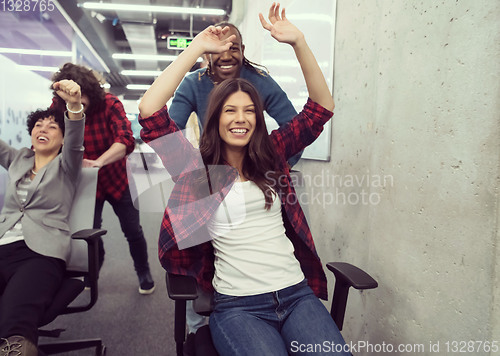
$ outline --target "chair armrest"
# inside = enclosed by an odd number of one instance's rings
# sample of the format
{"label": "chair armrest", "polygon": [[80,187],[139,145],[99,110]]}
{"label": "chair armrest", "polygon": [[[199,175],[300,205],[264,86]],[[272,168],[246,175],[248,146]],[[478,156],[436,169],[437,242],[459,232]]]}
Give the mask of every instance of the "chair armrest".
{"label": "chair armrest", "polygon": [[165,277],[167,290],[170,299],[175,300],[174,329],[174,339],[176,343],[176,349],[177,355],[182,356],[183,354],[183,344],[185,339],[186,321],[186,301],[195,299],[198,297],[197,290],[197,283],[195,277],[175,274],[167,272]]}
{"label": "chair armrest", "polygon": [[99,229],[84,229],[73,233],[71,237],[74,239],[78,239],[85,240],[92,243],[92,241],[96,240],[103,235],[107,233],[107,230]]}
{"label": "chair armrest", "polygon": [[334,293],[331,306],[331,315],[340,330],[342,330],[346,307],[349,289],[351,287],[359,290],[368,289],[372,289],[378,287],[378,283],[369,274],[355,266],[348,263],[340,262],[331,262],[326,265],[328,269],[334,273],[336,279],[335,284]]}
{"label": "chair armrest", "polygon": [[342,262],[331,262],[327,264],[327,268],[335,274],[336,280],[340,282],[356,289],[372,289],[377,287],[378,285],[377,281],[372,278],[369,274],[357,267],[351,264]]}
{"label": "chair armrest", "polygon": [[69,306],[65,309],[64,314],[70,314],[85,311],[91,309],[98,299],[98,287],[99,265],[98,253],[99,255],[98,244],[99,238],[103,235],[107,233],[107,230],[101,229],[84,229],[76,232],[72,234],[71,238],[77,240],[82,240],[87,243],[88,259],[88,271],[84,272],[67,272],[71,275],[82,276],[85,278],[88,287],[90,287],[90,299],[85,305]]}
{"label": "chair armrest", "polygon": [[197,287],[197,283],[195,278],[191,276],[180,275],[167,272],[166,275],[166,281],[167,291],[170,299],[175,300],[192,300],[198,298]]}
{"label": "chair armrest", "polygon": [[207,316],[213,311],[213,293],[206,292],[197,287],[197,283],[195,278],[191,276],[187,276],[169,273],[167,271],[166,276],[166,284],[169,297],[173,300],[193,300],[193,308],[198,314]]}

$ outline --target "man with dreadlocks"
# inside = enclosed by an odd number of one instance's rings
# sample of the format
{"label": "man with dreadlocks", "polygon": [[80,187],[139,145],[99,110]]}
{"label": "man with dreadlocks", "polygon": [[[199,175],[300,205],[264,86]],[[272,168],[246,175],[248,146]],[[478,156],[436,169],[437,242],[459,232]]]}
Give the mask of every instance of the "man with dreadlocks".
{"label": "man with dreadlocks", "polygon": [[[236,39],[228,51],[218,54],[207,54],[208,66],[197,70],[186,76],[176,91],[169,112],[172,118],[180,129],[185,129],[189,116],[193,111],[197,114],[199,127],[203,130],[209,93],[217,84],[228,78],[243,78],[251,82],[258,90],[266,112],[281,126],[290,121],[297,113],[287,96],[281,88],[267,72],[264,67],[250,61],[244,56],[244,46],[240,32],[235,25],[225,22],[214,25],[223,27],[227,26],[231,29],[225,36],[235,35]],[[300,159],[300,153],[289,160],[291,167]]]}

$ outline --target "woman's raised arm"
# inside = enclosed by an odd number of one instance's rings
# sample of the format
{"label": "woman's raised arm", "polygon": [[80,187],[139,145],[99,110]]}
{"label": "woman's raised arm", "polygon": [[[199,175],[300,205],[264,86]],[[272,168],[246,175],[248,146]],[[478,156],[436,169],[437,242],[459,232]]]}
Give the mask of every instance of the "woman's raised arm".
{"label": "woman's raised arm", "polygon": [[141,117],[149,117],[164,106],[168,100],[172,97],[175,91],[187,72],[188,72],[202,54],[207,53],[220,53],[228,50],[233,45],[231,41],[235,39],[235,34],[224,40],[219,39],[229,30],[229,27],[222,28],[220,27],[210,26],[195,37],[191,43],[178,57],[175,61],[170,64],[154,82],[144,95],[139,105],[139,109]]}
{"label": "woman's raised arm", "polygon": [[290,44],[294,50],[304,76],[309,95],[311,99],[325,108],[331,111],[334,109],[334,101],[327,85],[326,81],[316,60],[304,37],[303,33],[288,20],[285,15],[285,9],[283,8],[280,15],[280,4],[273,3],[270,8],[268,17],[270,22],[269,24],[260,12],[259,17],[263,27],[270,32],[272,37],[276,39],[278,42]]}

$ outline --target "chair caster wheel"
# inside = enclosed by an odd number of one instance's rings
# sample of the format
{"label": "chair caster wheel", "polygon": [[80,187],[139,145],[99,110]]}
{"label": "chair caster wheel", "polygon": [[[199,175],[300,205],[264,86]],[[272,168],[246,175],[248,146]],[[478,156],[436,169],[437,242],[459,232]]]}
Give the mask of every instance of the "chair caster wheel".
{"label": "chair caster wheel", "polygon": [[96,356],[105,356],[106,354],[106,347],[103,345],[101,346],[100,347],[96,349]]}

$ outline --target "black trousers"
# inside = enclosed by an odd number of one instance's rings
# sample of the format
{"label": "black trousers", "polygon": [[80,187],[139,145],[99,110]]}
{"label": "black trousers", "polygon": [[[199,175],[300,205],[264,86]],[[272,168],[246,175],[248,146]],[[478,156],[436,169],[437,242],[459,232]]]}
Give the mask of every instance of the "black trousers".
{"label": "black trousers", "polygon": [[[101,228],[102,224],[102,213],[105,200],[109,202],[119,220],[121,228],[126,238],[129,245],[129,251],[134,263],[134,267],[138,275],[149,272],[147,245],[142,228],[140,224],[140,215],[138,210],[134,206],[128,186],[120,200],[116,200],[109,196],[104,200],[96,200],[93,228]],[[99,249],[99,266],[102,267],[105,253],[103,241],[100,238],[98,243]]]}
{"label": "black trousers", "polygon": [[5,338],[15,335],[24,336],[36,345],[38,340],[38,325],[45,311],[52,301],[54,296],[61,284],[65,270],[65,264],[62,260],[41,255],[29,249],[23,240],[5,245],[0,245],[0,337]]}

